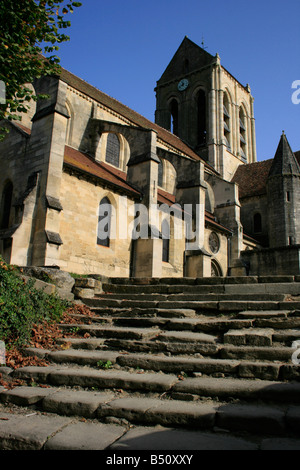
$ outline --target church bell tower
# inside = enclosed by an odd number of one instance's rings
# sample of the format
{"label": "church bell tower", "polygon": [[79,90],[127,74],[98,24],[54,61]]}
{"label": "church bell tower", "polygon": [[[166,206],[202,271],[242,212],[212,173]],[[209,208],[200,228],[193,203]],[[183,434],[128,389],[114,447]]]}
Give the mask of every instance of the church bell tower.
{"label": "church bell tower", "polygon": [[156,105],[155,122],[176,135],[188,145],[201,157],[226,179],[230,181],[236,169],[241,163],[251,163],[256,161],[255,126],[253,107],[253,100],[249,85],[243,86],[221,65],[219,55],[213,56],[205,50],[185,37],[179,48],[159,80],[155,89],[157,101]]}

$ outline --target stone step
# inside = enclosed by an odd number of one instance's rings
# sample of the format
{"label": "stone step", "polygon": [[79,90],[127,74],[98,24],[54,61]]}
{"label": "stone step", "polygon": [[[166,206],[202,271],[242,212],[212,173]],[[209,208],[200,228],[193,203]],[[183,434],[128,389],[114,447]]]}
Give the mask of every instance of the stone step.
{"label": "stone step", "polygon": [[[104,316],[117,317],[143,318],[148,317],[176,318],[191,318],[196,316],[196,310],[190,309],[176,309],[168,308],[164,309],[154,308],[148,308],[146,309],[137,307],[133,308],[117,308],[102,306],[100,306],[98,301],[94,299],[90,302],[85,302],[89,307],[92,312],[96,315]],[[97,306],[93,306],[95,302]]]}
{"label": "stone step", "polygon": [[30,382],[50,385],[88,388],[109,389],[120,389],[130,391],[153,393],[164,393],[170,390],[178,380],[177,375],[152,373],[131,373],[127,371],[117,370],[97,370],[93,368],[76,366],[72,367],[60,366],[51,366],[45,367],[30,366],[15,370],[12,375],[12,377]]}
{"label": "stone step", "polygon": [[[269,312],[247,312],[237,313],[236,318],[231,316],[223,317],[211,317],[198,315],[193,318],[166,318],[158,316],[141,317],[134,315],[133,317],[127,316],[100,316],[96,311],[94,316],[89,317],[90,324],[102,324],[138,328],[148,328],[157,327],[163,330],[183,330],[209,332],[220,332],[235,329],[256,327],[267,328],[270,326],[276,329],[293,329],[297,332],[296,328],[300,326],[300,316],[294,316],[294,312],[279,311]],[[73,318],[79,321],[86,321],[86,316],[82,315],[73,315]]]}
{"label": "stone step", "polygon": [[[205,294],[193,293],[177,293],[172,294],[156,293],[149,294],[141,293],[126,293],[126,301],[127,300],[157,301],[210,301],[233,300],[249,300],[264,301],[268,300],[275,301],[284,301],[286,297],[286,294],[269,294],[265,293],[261,294],[252,293],[230,294],[221,293],[223,294],[209,293]],[[123,293],[109,293],[105,294],[95,294],[93,297],[105,300],[124,300],[125,294]]]}
{"label": "stone step", "polygon": [[269,283],[265,283],[237,284],[185,285],[183,284],[175,285],[152,284],[148,285],[127,284],[104,283],[102,287],[105,293],[132,294],[186,294],[233,294],[237,295],[246,294],[288,294],[298,296],[300,295],[300,282],[287,282]]}
{"label": "stone step", "polygon": [[[237,346],[229,344],[195,343],[179,343],[173,342],[169,343],[156,341],[155,342],[127,340],[112,340],[93,338],[83,339],[75,338],[60,339],[58,343],[64,350],[70,348],[83,350],[96,351],[98,350],[107,351],[110,355],[109,346],[112,354],[117,350],[131,352],[144,352],[158,354],[164,353],[168,356],[172,355],[174,356],[183,354],[188,355],[210,357],[216,357],[224,359],[236,359],[240,360],[244,359],[248,360],[291,362],[292,353],[296,350],[290,347],[296,336],[291,332],[287,339],[286,334],[288,333],[285,329],[282,333],[278,333],[281,342],[287,341],[289,347],[283,346],[274,346],[270,347],[258,346]],[[36,356],[36,350],[31,353]]]}
{"label": "stone step", "polygon": [[210,402],[201,401],[193,402],[185,402],[152,397],[130,397],[125,394],[85,391],[76,391],[69,389],[62,390],[55,388],[42,389],[38,387],[18,387],[18,388],[0,393],[0,401],[7,405],[35,406],[35,408],[45,413],[50,413],[62,416],[73,416],[102,421],[107,421],[112,418],[119,421],[124,420],[132,424],[141,424],[151,426],[181,427],[213,431],[217,429],[233,433],[247,432],[248,435],[254,434],[275,436],[298,435],[300,428],[300,407],[296,405],[284,405],[280,406],[243,404],[231,404],[214,401]]}
{"label": "stone step", "polygon": [[[267,379],[253,380],[248,379],[252,372],[250,365],[246,364],[242,372],[247,378],[231,378],[201,377],[185,378],[180,375],[139,371],[135,373],[121,370],[97,370],[87,367],[73,367],[53,366],[43,367],[29,366],[16,370],[11,374],[13,378],[21,379],[29,383],[44,384],[57,387],[80,387],[90,389],[108,390],[115,389],[129,392],[166,394],[173,399],[186,400],[205,397],[209,397],[213,399],[228,400],[233,398],[243,400],[260,400],[264,402],[287,403],[300,403],[300,382],[296,382],[290,377],[288,382]],[[284,365],[287,375],[292,366]],[[259,368],[260,364],[253,363],[253,367]],[[293,368],[299,369],[299,366]]]}
{"label": "stone step", "polygon": [[[128,340],[120,338],[121,339],[107,339],[100,343],[98,343],[99,339],[93,339],[92,343],[85,339],[77,340],[74,347],[81,348],[101,349],[117,351],[142,352],[153,353],[164,353],[168,355],[179,355],[184,354],[191,355],[200,354],[204,356],[215,356],[218,352],[219,345],[214,343],[207,343],[192,342],[188,343],[184,342],[176,342],[148,341]],[[69,339],[65,342],[70,342],[76,340]],[[63,340],[59,341],[63,343]]]}
{"label": "stone step", "polygon": [[111,299],[107,297],[103,298],[97,298],[85,299],[85,304],[90,307],[94,308],[97,307],[101,309],[111,308],[112,309],[122,309],[147,310],[151,312],[161,310],[169,311],[172,316],[172,310],[191,310],[205,314],[206,311],[209,315],[213,312],[241,312],[251,310],[257,311],[260,310],[300,310],[300,302],[296,301],[291,302],[283,301],[267,301],[255,300],[257,301],[237,300],[207,301],[192,301],[152,300],[131,300]]}
{"label": "stone step", "polygon": [[[26,348],[27,354],[45,359],[52,363],[59,364],[75,364],[79,366],[86,366],[93,367],[97,369],[107,369],[116,368],[120,370],[130,369],[135,369],[151,371],[161,371],[165,373],[181,373],[191,375],[196,374],[231,376],[245,378],[251,378],[269,380],[281,380],[289,377],[298,380],[299,370],[298,366],[281,362],[277,359],[272,362],[265,360],[231,359],[225,359],[224,356],[211,358],[209,357],[203,358],[189,357],[177,355],[176,357],[167,357],[162,354],[131,354],[127,352],[95,351],[72,349],[60,351],[38,350],[34,348]],[[290,362],[292,355],[291,350],[288,359]]]}
{"label": "stone step", "polygon": [[102,338],[120,338],[141,340],[146,339],[144,340],[155,338],[160,330],[153,328],[129,328],[125,327],[105,326],[92,325],[72,324],[60,324],[59,327],[66,331],[72,331],[76,330],[76,333],[82,336],[88,334],[93,337]]}
{"label": "stone step", "polygon": [[212,285],[235,284],[246,284],[269,283],[277,283],[300,282],[300,276],[284,275],[277,275],[275,276],[241,276],[223,277],[189,278],[175,277],[167,278],[169,277],[155,278],[129,278],[119,277],[111,278],[107,281],[112,284],[127,285],[161,285],[159,284],[168,285]]}

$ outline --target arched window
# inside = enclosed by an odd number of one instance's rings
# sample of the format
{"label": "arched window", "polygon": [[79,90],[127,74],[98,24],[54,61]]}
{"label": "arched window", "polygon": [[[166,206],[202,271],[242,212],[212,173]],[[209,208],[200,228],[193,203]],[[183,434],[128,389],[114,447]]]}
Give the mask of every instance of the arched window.
{"label": "arched window", "polygon": [[7,182],[4,188],[2,195],[1,203],[0,218],[1,216],[0,223],[0,229],[5,229],[9,227],[11,208],[13,192],[13,185],[10,181],[8,182]]}
{"label": "arched window", "polygon": [[246,121],[245,114],[242,108],[240,108],[239,115],[240,138],[240,148],[241,158],[242,156],[243,160],[247,160],[246,150],[247,146],[246,135]]}
{"label": "arched window", "polygon": [[173,99],[170,104],[171,123],[171,127],[170,130],[174,135],[178,136],[178,104],[177,100]]}
{"label": "arched window", "polygon": [[163,185],[163,163],[160,159],[160,162],[158,166],[158,186],[162,187]]}
{"label": "arched window", "polygon": [[253,218],[253,223],[254,233],[261,233],[262,231],[262,220],[261,215],[260,213],[256,213]]}
{"label": "arched window", "polygon": [[229,151],[230,149],[231,151],[231,137],[230,132],[231,134],[230,111],[231,111],[229,99],[227,94],[226,93],[224,94],[223,105],[224,126],[224,137],[226,145]]}
{"label": "arched window", "polygon": [[169,258],[170,240],[170,228],[169,224],[167,220],[164,220],[162,223],[162,230],[161,228],[163,242],[163,246],[162,261],[165,262],[169,262]]}
{"label": "arched window", "polygon": [[202,145],[206,143],[207,126],[206,109],[206,94],[204,90],[200,90],[198,93],[197,98],[197,117],[198,145]]}
{"label": "arched window", "polygon": [[211,262],[211,277],[222,277],[222,270],[219,264],[216,260],[212,259]]}
{"label": "arched window", "polygon": [[108,198],[104,197],[101,201],[99,207],[98,223],[97,238],[97,244],[105,247],[109,247],[110,245],[111,219],[112,213],[112,207],[110,202]]}
{"label": "arched window", "polygon": [[120,161],[120,142],[118,136],[115,134],[109,133],[107,137],[106,154],[105,160],[106,162],[111,164],[116,167],[119,167]]}

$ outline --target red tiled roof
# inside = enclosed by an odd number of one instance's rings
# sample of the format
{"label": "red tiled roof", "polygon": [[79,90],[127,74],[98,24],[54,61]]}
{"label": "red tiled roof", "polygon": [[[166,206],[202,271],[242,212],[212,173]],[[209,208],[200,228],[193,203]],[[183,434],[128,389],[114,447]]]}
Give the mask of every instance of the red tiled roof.
{"label": "red tiled roof", "polygon": [[92,158],[85,154],[68,146],[65,146],[64,163],[70,167],[72,167],[81,170],[90,175],[95,176],[106,182],[108,182],[130,193],[134,196],[139,196],[140,194],[137,190],[127,183],[126,179],[127,175],[123,172],[117,169],[112,168],[111,166],[102,162],[98,162],[93,160]]}
{"label": "red tiled roof", "polygon": [[166,204],[171,207],[174,204],[176,204],[175,196],[172,194],[165,191],[161,189],[158,189],[157,192],[157,198],[158,202],[162,204]]}
{"label": "red tiled roof", "polygon": [[266,193],[266,186],[267,180],[273,160],[272,158],[268,160],[262,161],[249,164],[241,165],[237,168],[236,172],[231,182],[237,183],[239,186],[239,198],[242,199],[248,197],[262,195]]}

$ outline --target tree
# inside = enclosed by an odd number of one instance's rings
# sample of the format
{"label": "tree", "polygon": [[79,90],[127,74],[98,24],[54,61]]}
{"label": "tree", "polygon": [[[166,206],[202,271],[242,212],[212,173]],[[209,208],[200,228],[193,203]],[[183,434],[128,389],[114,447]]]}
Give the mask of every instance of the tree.
{"label": "tree", "polygon": [[[34,79],[46,75],[59,74],[60,68],[59,64],[60,60],[56,53],[59,49],[59,44],[71,39],[63,32],[72,24],[66,18],[67,13],[73,13],[75,7],[80,7],[82,3],[72,0],[0,0],[0,22],[1,26],[0,41],[0,96],[2,89],[2,101],[0,98],[0,121],[4,119],[13,120],[20,120],[20,113],[26,113],[29,107],[29,101],[43,98],[42,94],[36,97],[26,84],[32,83]],[[6,132],[9,132],[4,128],[0,128],[0,140],[4,138]],[[6,99],[3,99],[4,90]]]}

